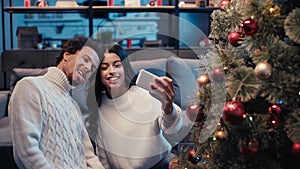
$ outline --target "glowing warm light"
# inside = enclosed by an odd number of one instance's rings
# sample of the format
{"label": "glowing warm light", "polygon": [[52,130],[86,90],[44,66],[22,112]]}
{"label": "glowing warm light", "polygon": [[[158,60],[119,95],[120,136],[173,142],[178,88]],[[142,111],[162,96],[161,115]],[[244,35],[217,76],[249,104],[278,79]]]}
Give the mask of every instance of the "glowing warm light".
{"label": "glowing warm light", "polygon": [[272,13],[274,12],[274,8],[271,8],[269,9],[271,14]]}
{"label": "glowing warm light", "polygon": [[246,118],[247,115],[245,114],[243,114],[243,118]]}
{"label": "glowing warm light", "polygon": [[234,104],[230,104],[229,103],[228,108],[233,108],[231,109],[235,108],[235,105]]}
{"label": "glowing warm light", "polygon": [[274,120],[272,120],[272,124],[274,124],[275,126],[276,122],[275,120]]}
{"label": "glowing warm light", "polygon": [[253,121],[253,117],[251,115],[249,118],[250,121]]}

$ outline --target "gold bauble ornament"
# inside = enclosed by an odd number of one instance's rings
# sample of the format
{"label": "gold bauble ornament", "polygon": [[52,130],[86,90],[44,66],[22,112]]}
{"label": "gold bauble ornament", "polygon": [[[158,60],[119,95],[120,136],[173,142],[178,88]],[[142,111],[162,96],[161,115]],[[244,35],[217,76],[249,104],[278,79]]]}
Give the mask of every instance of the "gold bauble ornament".
{"label": "gold bauble ornament", "polygon": [[210,80],[207,74],[204,74],[200,75],[197,79],[198,87],[201,87],[209,83],[210,81]]}
{"label": "gold bauble ornament", "polygon": [[261,80],[265,80],[270,78],[272,74],[272,67],[269,63],[265,62],[263,62],[258,64],[257,64],[254,71],[257,78]]}
{"label": "gold bauble ornament", "polygon": [[226,134],[224,130],[220,130],[215,132],[215,136],[216,140],[220,141],[221,142],[226,140]]}

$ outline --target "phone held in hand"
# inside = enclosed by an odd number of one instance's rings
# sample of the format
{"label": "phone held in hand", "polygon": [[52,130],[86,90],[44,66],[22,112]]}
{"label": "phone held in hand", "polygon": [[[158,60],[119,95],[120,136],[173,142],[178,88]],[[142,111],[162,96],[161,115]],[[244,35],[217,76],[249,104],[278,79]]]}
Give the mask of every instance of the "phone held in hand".
{"label": "phone held in hand", "polygon": [[154,79],[159,77],[143,69],[141,69],[138,76],[136,81],[136,85],[140,87],[145,89],[146,90],[150,91],[151,89],[150,83],[156,83]]}

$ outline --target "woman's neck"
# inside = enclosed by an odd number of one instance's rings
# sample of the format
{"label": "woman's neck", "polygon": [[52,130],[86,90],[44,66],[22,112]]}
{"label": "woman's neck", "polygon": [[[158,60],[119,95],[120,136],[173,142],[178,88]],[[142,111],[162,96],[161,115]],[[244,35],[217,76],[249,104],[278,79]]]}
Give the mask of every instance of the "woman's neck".
{"label": "woman's neck", "polygon": [[129,87],[124,87],[120,88],[112,90],[109,90],[105,93],[107,93],[107,97],[111,99],[117,98],[126,93],[129,89]]}

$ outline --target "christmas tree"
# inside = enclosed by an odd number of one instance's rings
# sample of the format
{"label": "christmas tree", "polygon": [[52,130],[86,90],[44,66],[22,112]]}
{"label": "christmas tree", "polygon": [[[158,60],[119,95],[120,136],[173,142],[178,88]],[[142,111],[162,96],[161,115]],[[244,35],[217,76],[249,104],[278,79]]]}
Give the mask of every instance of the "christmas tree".
{"label": "christmas tree", "polygon": [[[300,160],[300,64],[300,2],[295,0],[221,0],[219,4],[220,8],[212,13],[211,30],[209,37],[213,45],[213,49],[202,59],[206,71],[200,74],[197,80],[199,89],[196,94],[196,100],[191,103],[186,112],[188,117],[194,117],[195,122],[191,123],[192,127],[189,137],[189,146],[179,145],[176,150],[176,158],[171,161],[169,168],[187,169],[200,168],[222,169],[227,168],[237,169],[242,168],[249,169],[253,168],[266,169],[284,169],[299,168]],[[223,99],[224,104],[219,101]]]}

